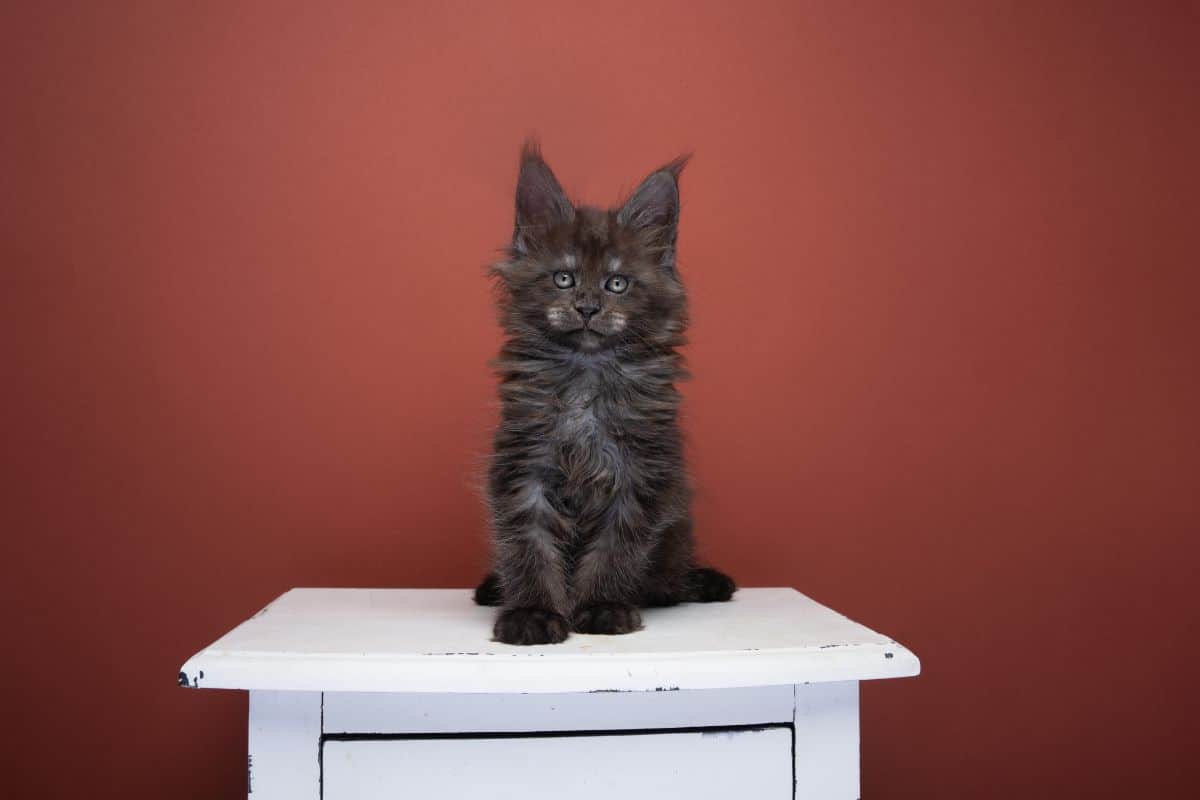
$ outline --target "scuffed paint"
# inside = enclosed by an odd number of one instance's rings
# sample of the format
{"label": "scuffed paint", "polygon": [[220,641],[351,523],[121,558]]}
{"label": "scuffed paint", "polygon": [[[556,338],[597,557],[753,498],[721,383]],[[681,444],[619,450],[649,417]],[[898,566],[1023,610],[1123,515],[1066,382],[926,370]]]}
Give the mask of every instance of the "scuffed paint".
{"label": "scuffed paint", "polygon": [[204,673],[201,669],[194,678],[193,676],[190,680],[188,674],[183,671],[179,672],[177,680],[179,686],[186,688],[199,688],[199,681],[204,678]]}

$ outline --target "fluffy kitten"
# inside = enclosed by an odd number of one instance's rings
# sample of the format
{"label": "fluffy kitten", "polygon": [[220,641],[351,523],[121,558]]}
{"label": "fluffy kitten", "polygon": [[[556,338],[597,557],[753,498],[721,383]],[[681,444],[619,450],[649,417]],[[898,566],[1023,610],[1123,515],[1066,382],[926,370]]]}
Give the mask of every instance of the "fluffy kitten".
{"label": "fluffy kitten", "polygon": [[522,151],[516,198],[515,228],[507,259],[493,268],[501,295],[501,319],[507,338],[497,363],[502,410],[487,487],[494,532],[494,568],[475,592],[476,603],[502,606],[493,632],[497,641],[526,645],[560,642],[570,633],[624,634],[642,627],[638,607],[729,600],[736,587],[729,576],[694,565],[689,486],[685,475],[675,382],[684,375],[678,352],[686,324],[686,298],[674,261],[679,208],[678,178],[687,158],[681,158],[650,174],[620,208],[605,210],[572,204],[532,141]]}

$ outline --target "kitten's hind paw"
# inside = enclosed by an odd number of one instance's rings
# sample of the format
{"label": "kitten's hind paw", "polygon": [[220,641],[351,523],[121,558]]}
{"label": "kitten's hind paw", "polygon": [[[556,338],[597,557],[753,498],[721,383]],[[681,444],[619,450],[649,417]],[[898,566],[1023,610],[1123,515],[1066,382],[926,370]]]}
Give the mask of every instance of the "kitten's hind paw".
{"label": "kitten's hind paw", "polygon": [[569,625],[563,616],[549,610],[538,608],[514,608],[501,611],[494,626],[494,639],[507,644],[522,645],[552,644],[564,641],[569,633]]}
{"label": "kitten's hind paw", "polygon": [[675,606],[683,602],[682,595],[670,593],[663,591],[652,590],[645,593],[642,598],[640,605],[646,608],[658,608]]}
{"label": "kitten's hind paw", "polygon": [[573,620],[573,627],[576,632],[588,634],[616,635],[630,633],[643,627],[640,612],[632,605],[616,602],[601,602],[582,607],[576,611]]}
{"label": "kitten's hind paw", "polygon": [[502,602],[502,595],[499,580],[495,573],[488,573],[479,585],[474,592],[474,601],[477,605],[484,606],[499,606]]}
{"label": "kitten's hind paw", "polygon": [[710,568],[695,568],[689,573],[688,577],[691,588],[692,599],[696,602],[722,602],[730,600],[737,588],[733,579],[718,570]]}

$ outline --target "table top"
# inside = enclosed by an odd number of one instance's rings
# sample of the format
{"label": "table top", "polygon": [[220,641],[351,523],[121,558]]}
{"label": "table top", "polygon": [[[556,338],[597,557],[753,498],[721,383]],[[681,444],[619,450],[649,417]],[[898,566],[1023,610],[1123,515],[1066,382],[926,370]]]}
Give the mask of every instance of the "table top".
{"label": "table top", "polygon": [[739,590],[731,602],[643,610],[644,630],[619,636],[573,634],[562,644],[526,647],[507,645],[490,640],[496,609],[474,606],[468,589],[303,589],[292,589],[182,665],[178,683],[189,687],[264,690],[520,693],[708,689],[902,677],[919,674],[919,659],[906,648],[789,588],[749,588]]}

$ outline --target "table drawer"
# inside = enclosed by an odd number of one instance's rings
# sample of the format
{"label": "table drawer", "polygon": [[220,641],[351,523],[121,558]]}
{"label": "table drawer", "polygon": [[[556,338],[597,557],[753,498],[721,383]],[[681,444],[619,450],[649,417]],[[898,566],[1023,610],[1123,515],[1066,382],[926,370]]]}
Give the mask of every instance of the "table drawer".
{"label": "table drawer", "polygon": [[492,798],[599,800],[677,797],[701,800],[741,797],[769,800],[791,798],[793,786],[792,730],[788,725],[755,728],[691,730],[647,733],[613,732],[574,734],[463,737],[327,738],[322,745],[323,800],[361,800],[434,799],[459,800],[470,795]]}

